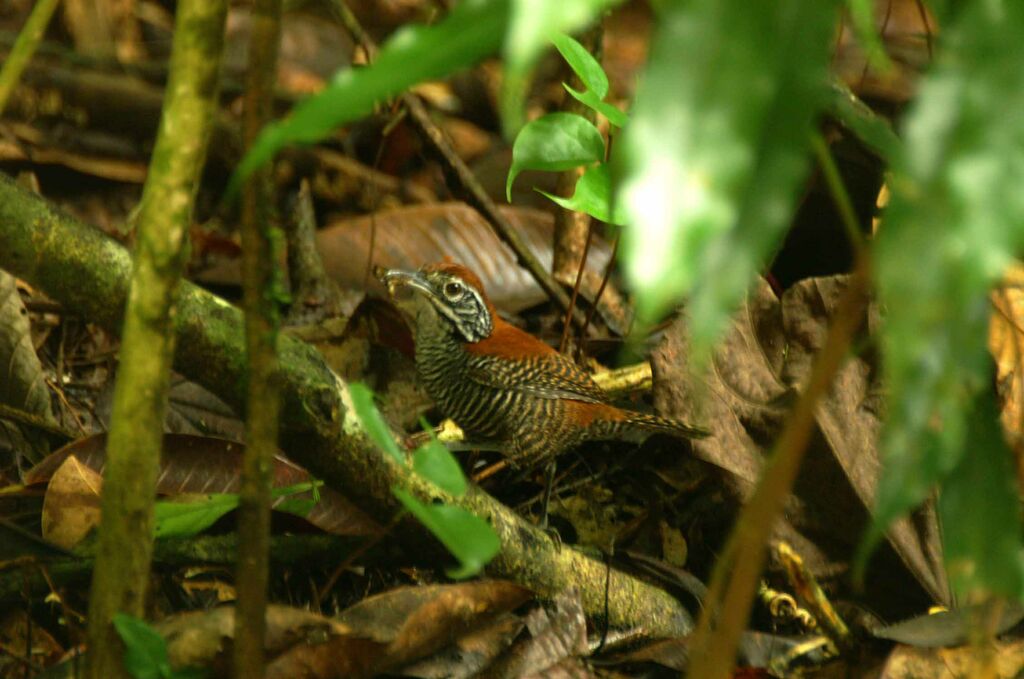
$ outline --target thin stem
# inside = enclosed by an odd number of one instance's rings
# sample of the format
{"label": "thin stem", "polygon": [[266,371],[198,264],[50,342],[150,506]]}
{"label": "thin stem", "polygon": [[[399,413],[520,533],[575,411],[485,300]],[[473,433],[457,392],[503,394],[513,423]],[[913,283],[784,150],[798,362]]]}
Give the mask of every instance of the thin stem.
{"label": "thin stem", "polygon": [[0,72],[0,114],[2,114],[9,98],[41,40],[59,0],[38,0],[6,59]]}
{"label": "thin stem", "polygon": [[[274,242],[273,187],[269,166],[265,165],[250,175],[242,189],[241,238],[242,242],[246,348],[248,367],[246,419],[246,443],[241,482],[239,512],[239,554],[236,579],[237,601],[233,653],[233,676],[237,679],[264,676],[265,620],[269,575],[270,513],[273,460],[277,451],[280,404],[280,393],[274,378],[279,369],[276,350],[279,321],[277,306],[279,279]],[[272,115],[281,27],[282,0],[256,0],[253,6],[243,125],[245,141],[250,146]]]}
{"label": "thin stem", "polygon": [[766,465],[762,477],[749,501],[743,508],[725,547],[716,564],[709,589],[691,647],[691,665],[687,676],[696,679],[727,679],[734,664],[739,641],[748,619],[766,557],[767,544],[773,524],[782,510],[791,491],[813,430],[816,404],[825,393],[846,357],[853,338],[863,319],[869,285],[868,260],[860,257],[840,302],[823,347],[815,360],[809,381],[790,415]]}

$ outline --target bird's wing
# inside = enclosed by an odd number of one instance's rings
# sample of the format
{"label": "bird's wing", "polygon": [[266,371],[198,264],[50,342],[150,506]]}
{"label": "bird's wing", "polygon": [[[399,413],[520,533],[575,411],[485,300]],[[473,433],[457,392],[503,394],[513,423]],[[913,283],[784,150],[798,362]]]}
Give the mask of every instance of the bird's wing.
{"label": "bird's wing", "polygon": [[507,389],[546,399],[570,399],[590,403],[606,403],[608,399],[604,391],[583,371],[570,360],[557,352],[525,358],[511,359],[492,356],[473,356],[469,363],[469,378],[479,384],[498,389]]}

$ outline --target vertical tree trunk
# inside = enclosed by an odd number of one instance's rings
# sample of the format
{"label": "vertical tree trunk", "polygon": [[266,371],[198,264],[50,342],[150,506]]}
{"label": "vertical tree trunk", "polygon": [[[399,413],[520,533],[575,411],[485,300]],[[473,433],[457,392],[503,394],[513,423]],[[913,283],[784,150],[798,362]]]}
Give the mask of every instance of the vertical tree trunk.
{"label": "vertical tree trunk", "polygon": [[120,366],[115,387],[112,423],[108,438],[98,550],[91,591],[88,625],[90,678],[127,677],[122,661],[122,645],[111,623],[118,611],[140,617],[143,613],[152,552],[152,513],[174,343],[174,301],[188,249],[188,236],[195,192],[201,174],[214,115],[227,5],[219,0],[181,0],[178,6],[170,71],[162,117],[139,213],[137,243],[123,331]]}

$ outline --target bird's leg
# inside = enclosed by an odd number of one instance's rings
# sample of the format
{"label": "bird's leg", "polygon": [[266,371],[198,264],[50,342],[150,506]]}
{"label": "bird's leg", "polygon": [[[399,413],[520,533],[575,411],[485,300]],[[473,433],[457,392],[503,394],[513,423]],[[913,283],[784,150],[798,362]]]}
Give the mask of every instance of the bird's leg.
{"label": "bird's leg", "polygon": [[539,526],[542,530],[547,530],[548,526],[549,506],[555,480],[555,476],[557,469],[557,462],[553,459],[545,466],[545,483],[542,501],[542,511]]}
{"label": "bird's leg", "polygon": [[542,513],[539,527],[548,534],[560,550],[562,544],[560,535],[556,529],[548,526],[549,508],[552,492],[554,487],[557,468],[557,461],[553,458],[546,464],[545,473],[545,485],[542,502]]}

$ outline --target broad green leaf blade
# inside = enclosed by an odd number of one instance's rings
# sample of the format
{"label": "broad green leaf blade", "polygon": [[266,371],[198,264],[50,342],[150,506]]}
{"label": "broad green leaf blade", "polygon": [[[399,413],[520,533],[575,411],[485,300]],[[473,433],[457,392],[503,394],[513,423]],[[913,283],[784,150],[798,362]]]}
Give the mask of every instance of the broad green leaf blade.
{"label": "broad green leaf blade", "polygon": [[456,580],[476,575],[500,551],[500,542],[493,528],[485,521],[459,507],[443,505],[428,505],[421,502],[407,492],[399,488],[394,488],[393,492],[399,500],[449,551],[461,563],[458,569],[448,571],[448,575]]}
{"label": "broad green leaf blade", "polygon": [[511,200],[511,189],[516,176],[523,170],[561,171],[600,161],[604,159],[604,143],[600,133],[593,124],[581,116],[569,113],[555,112],[541,117],[527,124],[520,132],[515,141],[513,149],[513,160],[507,180],[507,200]]}
{"label": "broad green leaf blade", "polygon": [[169,662],[166,643],[162,636],[142,620],[123,613],[114,613],[112,624],[125,645],[124,658],[125,669],[136,679],[162,679],[171,675],[172,671]]}
{"label": "broad green leaf blade", "polygon": [[943,486],[938,505],[943,531],[946,564],[952,586],[963,601],[983,600],[986,595],[996,594],[1018,599],[1024,590],[1024,573],[1020,557],[1022,548],[1020,502],[1011,452],[1004,439],[992,393],[983,390],[976,400],[976,408],[967,414],[970,451],[964,455]]}
{"label": "broad green leaf blade", "polygon": [[433,440],[417,449],[413,458],[413,468],[420,475],[454,496],[458,497],[463,495],[467,488],[467,481],[458,462],[447,448],[434,438]]}
{"label": "broad green leaf blade", "polygon": [[541,191],[546,197],[568,210],[583,212],[607,223],[621,225],[625,223],[625,216],[620,204],[616,205],[614,211],[611,204],[611,178],[606,164],[600,164],[587,169],[577,182],[573,196],[568,199]]}
{"label": "broad green leaf blade", "polygon": [[599,62],[576,40],[570,36],[563,33],[553,36],[552,41],[556,48],[580,79],[587,89],[593,93],[598,100],[602,100],[608,95],[609,85],[607,77]]}
{"label": "broad green leaf blade", "polygon": [[241,162],[230,182],[229,194],[233,195],[242,182],[252,171],[270,160],[277,151],[290,144],[315,142],[327,136],[339,126],[367,115],[377,103],[425,80],[439,78],[476,63],[499,48],[508,22],[510,0],[464,0],[442,21],[430,26],[409,26],[399,30],[382,47],[372,65],[364,68],[350,68],[340,72],[322,92],[298,104],[286,119],[266,126]]}
{"label": "broad green leaf blade", "polygon": [[947,477],[975,445],[969,434],[970,414],[977,395],[992,388],[986,341],[990,308],[988,292],[1024,244],[1024,94],[1024,55],[1020,34],[1024,21],[1024,3],[1012,0],[964,4],[944,35],[945,50],[939,54],[933,71],[922,82],[917,101],[905,124],[905,153],[893,167],[892,195],[876,246],[877,285],[887,314],[881,337],[890,403],[881,443],[885,468],[878,490],[875,527],[865,544],[872,545],[891,521],[926,498],[938,482]]}
{"label": "broad green leaf blade", "polygon": [[381,448],[401,464],[406,464],[405,457],[392,437],[390,429],[383,419],[373,400],[373,392],[365,385],[361,383],[353,383],[349,385],[349,389],[356,414],[362,423],[369,437]]}
{"label": "broad green leaf blade", "polygon": [[505,67],[501,99],[502,124],[509,136],[522,126],[524,95],[528,88],[529,75],[541,53],[556,36],[583,28],[607,8],[618,4],[622,0],[512,0],[511,17],[505,44]]}
{"label": "broad green leaf blade", "polygon": [[901,154],[902,143],[887,120],[873,111],[862,101],[843,83],[833,79],[830,89],[830,97],[827,108],[828,113],[849,130],[862,142],[868,146],[883,160],[890,163]]}
{"label": "broad green leaf blade", "polygon": [[199,534],[211,526],[224,515],[238,507],[238,496],[234,494],[213,494],[204,500],[193,502],[171,502],[159,501],[154,506],[154,534],[156,538],[189,537]]}
{"label": "broad green leaf blade", "polygon": [[606,117],[612,125],[621,128],[625,126],[628,121],[627,115],[615,106],[607,102],[601,101],[590,89],[580,93],[568,85],[563,83],[563,87],[569,94],[582,103],[597,112]]}
{"label": "broad green leaf blade", "polygon": [[640,319],[649,322],[676,304],[685,293],[690,295],[692,361],[705,364],[712,344],[719,337],[732,312],[781,239],[790,220],[798,190],[808,166],[806,152],[812,124],[823,103],[831,38],[838,12],[835,0],[786,0],[752,3],[745,0],[677,0],[664,3],[649,63],[626,128],[616,149],[615,177],[620,179],[617,195],[629,217],[622,241],[626,273],[637,290]]}

